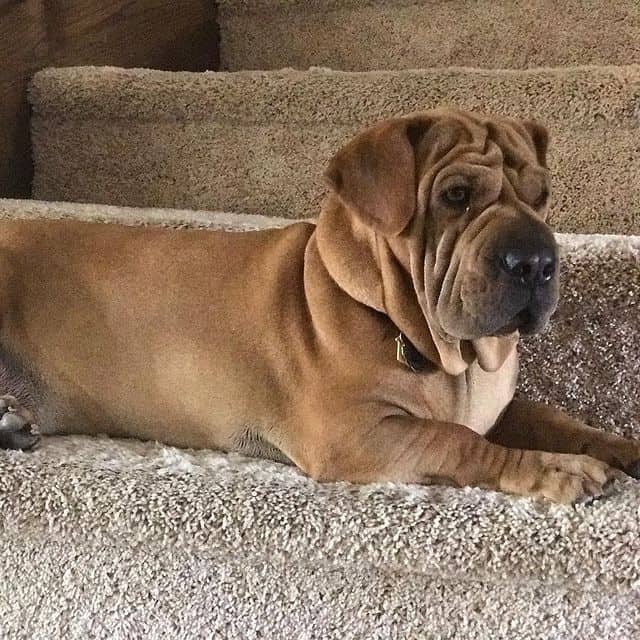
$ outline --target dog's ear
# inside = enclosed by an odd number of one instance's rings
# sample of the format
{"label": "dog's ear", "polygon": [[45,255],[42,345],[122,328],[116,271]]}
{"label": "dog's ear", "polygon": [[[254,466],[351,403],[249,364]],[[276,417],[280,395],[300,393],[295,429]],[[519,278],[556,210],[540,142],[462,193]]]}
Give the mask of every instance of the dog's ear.
{"label": "dog's ear", "polygon": [[540,165],[546,168],[547,166],[547,159],[546,159],[549,142],[549,134],[547,128],[533,120],[524,120],[522,124],[532,140],[536,153],[537,159]]}
{"label": "dog's ear", "polygon": [[402,232],[413,216],[416,208],[417,186],[415,148],[431,121],[425,117],[412,117],[386,121],[360,134],[338,152],[330,161],[325,178],[331,188],[350,209],[365,223],[386,235],[396,235]]}

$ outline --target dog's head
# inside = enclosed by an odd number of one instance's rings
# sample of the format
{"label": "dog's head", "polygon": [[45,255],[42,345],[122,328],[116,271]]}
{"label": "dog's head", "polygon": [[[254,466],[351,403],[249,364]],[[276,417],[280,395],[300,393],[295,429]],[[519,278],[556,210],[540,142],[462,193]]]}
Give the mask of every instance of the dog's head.
{"label": "dog's head", "polygon": [[404,265],[429,314],[443,335],[453,339],[468,340],[519,332],[531,333],[542,329],[556,307],[558,295],[558,250],[551,231],[545,222],[549,203],[550,182],[545,160],[548,138],[545,128],[534,122],[476,115],[458,111],[433,111],[385,121],[360,134],[334,156],[326,173],[327,182],[348,213],[386,240],[398,262]]}

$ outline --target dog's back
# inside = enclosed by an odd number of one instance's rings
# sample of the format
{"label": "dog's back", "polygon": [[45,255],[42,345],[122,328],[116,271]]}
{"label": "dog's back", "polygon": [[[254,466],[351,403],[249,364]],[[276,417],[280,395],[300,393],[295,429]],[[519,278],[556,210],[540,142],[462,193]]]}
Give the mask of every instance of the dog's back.
{"label": "dog's back", "polygon": [[276,376],[270,364],[280,369],[286,352],[287,324],[294,321],[301,297],[304,248],[314,228],[310,223],[259,232],[233,232],[132,227],[68,221],[0,221],[0,259],[2,266],[2,387],[35,409],[43,430],[123,435],[162,440],[174,445],[235,448],[226,435],[237,430],[239,421],[250,421],[256,402],[263,408],[259,395],[272,392]]}

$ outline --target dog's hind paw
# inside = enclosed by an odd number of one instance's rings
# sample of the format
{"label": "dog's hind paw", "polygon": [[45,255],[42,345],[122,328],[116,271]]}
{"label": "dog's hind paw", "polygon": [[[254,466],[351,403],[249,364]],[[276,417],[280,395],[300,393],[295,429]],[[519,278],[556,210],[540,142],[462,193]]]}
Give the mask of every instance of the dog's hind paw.
{"label": "dog's hind paw", "polygon": [[33,449],[40,439],[38,428],[30,411],[21,405],[14,396],[6,395],[0,397],[0,449],[27,450]]}

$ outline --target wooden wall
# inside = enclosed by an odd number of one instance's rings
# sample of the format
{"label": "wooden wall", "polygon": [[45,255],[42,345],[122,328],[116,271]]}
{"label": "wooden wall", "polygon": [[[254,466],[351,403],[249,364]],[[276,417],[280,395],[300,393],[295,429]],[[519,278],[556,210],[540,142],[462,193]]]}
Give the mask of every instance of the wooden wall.
{"label": "wooden wall", "polygon": [[46,66],[93,65],[111,65],[129,67],[147,67],[171,70],[200,70],[217,68],[217,32],[214,0],[0,0],[0,197],[29,197],[32,172],[28,122],[29,114],[26,96],[27,81],[33,72]]}

